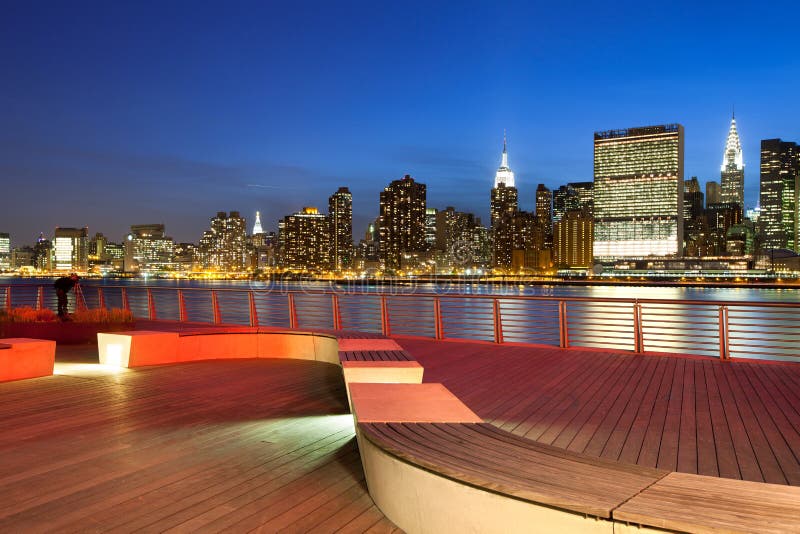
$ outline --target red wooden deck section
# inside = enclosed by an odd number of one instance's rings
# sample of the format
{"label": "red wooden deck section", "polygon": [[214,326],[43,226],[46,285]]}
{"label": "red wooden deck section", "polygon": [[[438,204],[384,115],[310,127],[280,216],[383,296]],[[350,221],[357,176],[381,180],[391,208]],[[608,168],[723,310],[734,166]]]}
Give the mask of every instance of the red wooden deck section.
{"label": "red wooden deck section", "polygon": [[[326,530],[394,532],[366,492],[338,367],[303,361],[242,360],[201,362],[139,369],[118,374],[78,368],[50,377],[0,384],[0,502],[0,531],[173,531]],[[484,420],[532,440],[613,460],[690,473],[800,486],[800,365],[650,355],[398,337],[397,342],[425,367],[425,382],[442,382]],[[71,350],[59,349],[58,361],[97,362],[96,347]]]}
{"label": "red wooden deck section", "polygon": [[635,355],[628,353],[489,344],[404,338],[397,341],[425,367],[424,382],[442,382],[484,420],[516,434],[547,444],[608,459],[688,473],[800,486],[800,364],[724,362],[715,359],[674,356]]}

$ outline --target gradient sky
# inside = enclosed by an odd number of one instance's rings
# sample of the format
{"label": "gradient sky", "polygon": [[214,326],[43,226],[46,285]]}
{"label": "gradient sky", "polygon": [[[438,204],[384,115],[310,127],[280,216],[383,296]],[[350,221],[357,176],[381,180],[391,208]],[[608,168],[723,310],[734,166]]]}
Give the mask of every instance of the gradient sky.
{"label": "gradient sky", "polygon": [[50,237],[55,226],[84,226],[120,241],[131,224],[163,222],[176,241],[198,241],[216,211],[239,210],[251,222],[259,209],[265,229],[275,229],[280,218],[310,204],[327,212],[327,198],[340,186],[349,186],[354,196],[354,229],[357,240],[377,213],[379,192],[391,181],[408,173],[428,186],[428,206],[476,212],[487,223],[490,188],[501,155],[503,128],[508,130],[510,167],[515,171],[522,209],[533,210],[536,184],[554,188],[567,182],[592,180],[593,131],[674,122],[685,125],[685,174],[717,182],[733,104],[744,148],[746,204],[757,203],[759,140],[774,137],[800,142],[800,43],[798,2],[383,2],[124,2],[4,1],[0,27],[0,170],[2,197],[0,230],[12,233],[12,245],[31,244],[40,231]]}

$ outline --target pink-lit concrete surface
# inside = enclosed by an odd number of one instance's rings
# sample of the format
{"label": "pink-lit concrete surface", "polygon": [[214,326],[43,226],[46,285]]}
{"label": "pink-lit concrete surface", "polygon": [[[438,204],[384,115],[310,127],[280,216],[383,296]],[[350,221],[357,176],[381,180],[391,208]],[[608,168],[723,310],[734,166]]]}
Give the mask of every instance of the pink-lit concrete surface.
{"label": "pink-lit concrete surface", "polygon": [[482,422],[484,421],[465,405],[443,385],[438,383],[414,384],[395,384],[351,383],[349,387],[355,417],[358,423],[385,422]]}
{"label": "pink-lit concrete surface", "polygon": [[6,338],[0,340],[0,345],[8,347],[0,349],[0,381],[6,381],[47,376],[53,375],[56,343],[54,341],[25,338]]}

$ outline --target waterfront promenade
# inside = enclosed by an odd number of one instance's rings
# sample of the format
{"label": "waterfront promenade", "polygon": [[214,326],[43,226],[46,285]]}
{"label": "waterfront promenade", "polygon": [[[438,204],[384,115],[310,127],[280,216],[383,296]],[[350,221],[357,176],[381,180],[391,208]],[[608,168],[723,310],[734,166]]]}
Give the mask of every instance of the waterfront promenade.
{"label": "waterfront promenade", "polygon": [[[339,367],[313,362],[277,360],[208,361],[119,371],[97,366],[96,346],[77,348],[59,347],[57,376],[3,384],[0,390],[0,419],[5,430],[0,437],[0,500],[0,528],[4,531],[248,531],[253,529],[303,531],[392,532],[395,528],[372,503],[365,486]],[[487,422],[537,441],[617,461],[685,472],[800,486],[800,368],[797,364],[737,361],[618,352],[398,337],[397,341],[425,367],[425,382],[442,382]],[[169,323],[142,322],[139,328],[172,327]]]}

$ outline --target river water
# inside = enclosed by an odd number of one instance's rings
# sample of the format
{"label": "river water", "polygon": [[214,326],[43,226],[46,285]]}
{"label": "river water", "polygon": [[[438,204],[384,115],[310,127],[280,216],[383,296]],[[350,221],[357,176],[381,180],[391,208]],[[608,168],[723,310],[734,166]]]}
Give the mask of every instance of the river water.
{"label": "river water", "polygon": [[[800,288],[721,287],[580,285],[555,285],[463,283],[430,284],[405,281],[383,285],[340,284],[324,282],[266,282],[212,280],[122,279],[85,279],[80,282],[88,306],[98,306],[101,287],[106,307],[122,307],[122,286],[127,288],[128,305],[136,318],[147,318],[154,306],[158,319],[179,320],[180,310],[174,289],[183,288],[184,316],[187,321],[214,323],[211,291],[202,291],[215,288],[221,323],[249,324],[252,304],[259,325],[287,327],[291,324],[288,292],[291,296],[298,327],[332,329],[334,324],[330,292],[337,294],[341,328],[372,332],[383,331],[380,293],[390,296],[384,301],[392,334],[436,336],[436,305],[439,309],[441,333],[444,337],[493,341],[498,336],[494,328],[495,313],[502,317],[502,340],[559,346],[563,341],[558,299],[591,298],[588,302],[573,300],[563,303],[570,346],[633,350],[637,320],[641,326],[643,349],[653,352],[678,352],[718,356],[726,338],[731,356],[800,360],[800,306],[784,307],[800,302]],[[0,308],[6,304],[7,287],[11,287],[11,303],[13,307],[36,304],[34,285],[45,285],[44,306],[56,307],[51,278],[0,278]],[[632,302],[616,303],[605,300],[612,299],[649,299],[660,302],[643,302],[638,320]],[[535,300],[508,298],[516,296],[545,297]],[[247,292],[256,289],[251,303]],[[705,304],[689,304],[685,301],[701,301]],[[726,337],[719,334],[723,323]],[[152,288],[149,302],[146,287]]]}

